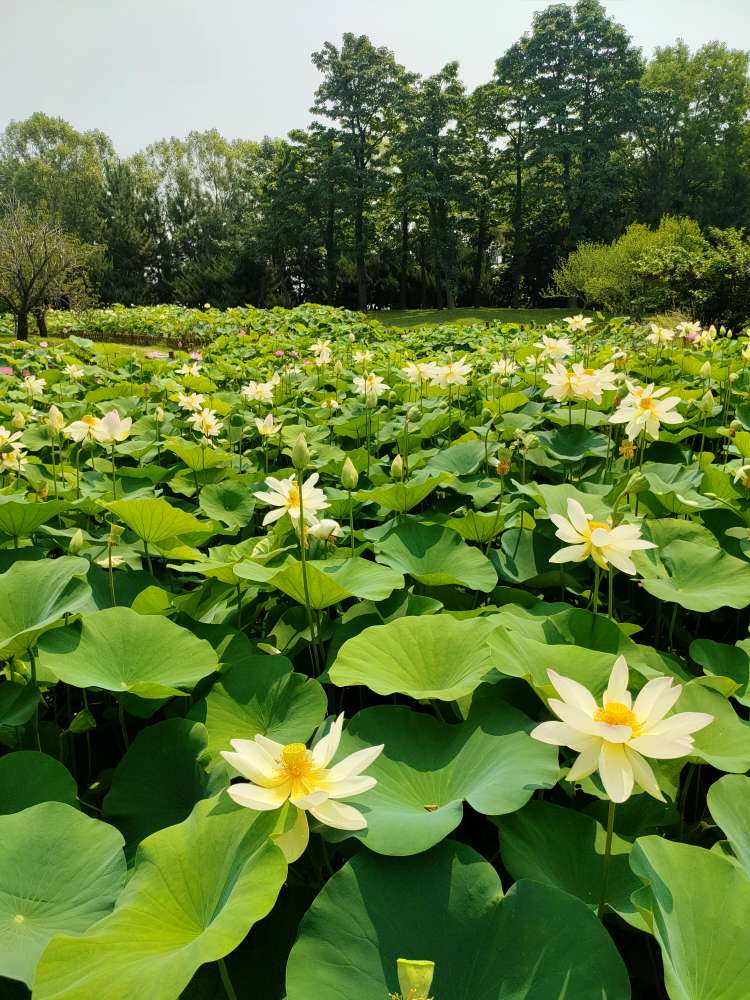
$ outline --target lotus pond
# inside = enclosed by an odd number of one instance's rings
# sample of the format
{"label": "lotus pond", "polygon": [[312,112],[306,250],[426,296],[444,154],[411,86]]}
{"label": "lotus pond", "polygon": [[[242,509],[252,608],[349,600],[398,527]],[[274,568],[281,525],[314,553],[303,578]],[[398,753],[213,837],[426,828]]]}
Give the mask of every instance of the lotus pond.
{"label": "lotus pond", "polygon": [[2,1000],[176,1000],[391,1000],[747,1000],[750,905],[750,341],[722,330],[575,317],[548,327],[491,324],[386,330],[353,314],[306,306],[292,313],[256,311],[248,329],[218,327],[200,352],[117,359],[77,334],[55,346],[9,343],[0,354],[0,982]]}

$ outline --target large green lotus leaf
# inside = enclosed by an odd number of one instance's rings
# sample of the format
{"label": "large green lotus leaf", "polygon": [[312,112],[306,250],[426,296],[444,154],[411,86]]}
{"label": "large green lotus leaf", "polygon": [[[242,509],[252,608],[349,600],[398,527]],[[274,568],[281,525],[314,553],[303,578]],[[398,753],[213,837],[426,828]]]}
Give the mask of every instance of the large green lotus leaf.
{"label": "large green lotus leaf", "polygon": [[42,503],[32,503],[12,497],[0,496],[0,531],[17,538],[29,536],[41,526],[69,506],[65,501],[52,500]]}
{"label": "large green lotus leaf", "polygon": [[486,620],[497,627],[488,640],[493,653],[493,664],[498,671],[508,675],[525,679],[543,696],[552,695],[548,672],[550,668],[583,684],[597,695],[605,689],[615,658],[624,655],[632,671],[632,687],[640,686],[639,681],[674,671],[671,664],[644,647],[638,645],[607,617],[561,604],[549,605],[538,604],[527,609],[517,605],[509,605]]}
{"label": "large green lotus leaf", "polygon": [[750,778],[744,775],[732,774],[725,776],[713,783],[708,792],[707,799],[709,809],[715,821],[725,833],[733,851],[750,879]]}
{"label": "large green lotus leaf", "polygon": [[705,528],[696,524],[676,519],[647,520],[644,534],[657,544],[658,548],[635,553],[633,557],[646,590],[663,601],[674,602],[690,611],[709,612],[725,606],[741,609],[750,604],[750,563],[729,554],[719,547],[715,537]]}
{"label": "large green lotus leaf", "polygon": [[710,678],[699,678],[685,685],[673,712],[704,712],[713,716],[714,721],[708,726],[693,735],[694,745],[693,756],[703,760],[720,770],[735,773],[743,773],[750,769],[750,725],[738,716],[730,703],[723,695],[709,687]]}
{"label": "large green lotus leaf", "polygon": [[35,751],[19,751],[0,757],[0,814],[14,813],[46,801],[62,802],[77,808],[77,789],[75,781],[70,773],[62,763],[46,754]]}
{"label": "large green lotus leaf", "polygon": [[726,677],[731,680],[735,688],[731,694],[742,704],[750,707],[750,656],[744,644],[747,640],[732,646],[707,639],[697,639],[690,644],[690,657],[703,668],[706,675]]}
{"label": "large green lotus leaf", "polygon": [[18,562],[0,576],[0,655],[4,658],[22,654],[37,642],[39,636],[62,620],[64,615],[78,612],[87,602],[91,592],[85,578],[90,566],[88,560],[65,556],[55,560],[41,560],[30,562]]}
{"label": "large green lotus leaf", "polygon": [[355,494],[355,499],[362,503],[375,503],[385,511],[396,511],[403,513],[410,511],[425,499],[436,489],[444,484],[452,481],[453,476],[448,473],[441,473],[426,479],[414,479],[402,482],[396,482],[376,487],[369,490],[362,490]]}
{"label": "large green lotus leaf", "polygon": [[438,525],[425,525],[413,520],[403,521],[375,543],[376,559],[401,573],[410,575],[419,582],[428,586],[460,585],[486,593],[492,590],[497,582],[497,575],[492,565],[483,553],[467,544],[456,532]]}
{"label": "large green lotus leaf", "polygon": [[160,831],[143,841],[139,848],[134,871],[113,912],[83,936],[59,935],[52,940],[39,963],[33,985],[34,1000],[87,1000],[99,996],[112,1000],[128,1000],[140,996],[153,1000],[176,1000],[200,965],[222,958],[239,945],[254,923],[263,918],[272,908],[288,871],[282,852],[268,837],[277,819],[276,813],[259,813],[235,807],[225,795],[216,800],[202,800],[184,822]]}
{"label": "large green lotus leaf", "polygon": [[569,462],[579,462],[588,455],[601,456],[606,455],[609,442],[608,437],[600,433],[591,431],[581,425],[561,427],[553,431],[545,431],[538,434],[541,445],[555,458]]}
{"label": "large green lotus leaf", "polygon": [[191,708],[190,717],[204,723],[208,734],[207,751],[212,763],[217,763],[221,750],[230,750],[232,739],[254,739],[258,733],[281,743],[306,742],[326,715],[327,703],[325,692],[319,682],[293,671],[292,663],[285,656],[253,655],[222,675],[206,697]]}
{"label": "large green lotus leaf", "polygon": [[351,800],[367,818],[369,828],[355,834],[372,850],[387,855],[412,855],[431,848],[458,826],[462,819],[464,800],[479,813],[494,815],[510,813],[522,807],[537,788],[553,788],[559,775],[556,749],[536,742],[527,734],[533,723],[524,715],[502,701],[490,687],[486,697],[474,701],[466,722],[454,726],[404,707],[384,706],[363,710],[351,720],[343,737],[339,757],[382,742],[386,748],[367,773],[378,780],[377,787]]}
{"label": "large green lotus leaf", "polygon": [[191,514],[171,505],[163,498],[115,500],[106,505],[111,512],[147,543],[156,543],[191,533],[210,533],[212,528]]}
{"label": "large green lotus leaf", "polygon": [[189,815],[197,801],[210,797],[222,789],[222,780],[211,780],[206,770],[208,756],[206,752],[207,736],[204,726],[189,719],[175,718],[159,722],[141,731],[115,769],[109,791],[103,802],[103,816],[119,828],[126,840],[128,856],[133,855],[138,844],[153,832],[181,822]]}
{"label": "large green lotus leaf", "polygon": [[[606,831],[593,817],[575,810],[536,800],[530,802],[520,811],[499,820],[501,853],[504,865],[515,879],[529,879],[556,887],[578,897],[593,910],[597,909],[602,886]],[[629,865],[630,843],[614,834],[607,883],[607,904],[629,923],[642,929],[647,929],[629,895],[640,886]]]}
{"label": "large green lotus leaf", "polygon": [[45,802],[0,818],[0,840],[3,856],[0,866],[0,975],[23,981],[30,986],[38,960],[51,938],[59,932],[81,933],[110,912],[125,882],[126,868],[121,836],[114,828],[60,802]]}
{"label": "large green lotus leaf", "polygon": [[[401,573],[357,556],[348,559],[324,560],[307,560],[309,602],[311,607],[320,610],[356,596],[364,600],[378,601],[386,599],[394,591],[405,586]],[[234,569],[237,576],[262,582],[258,579],[262,575],[266,583],[277,588],[301,604],[305,604],[305,594],[301,561],[290,559],[279,569],[248,562],[238,564]]]}
{"label": "large green lotus leaf", "polygon": [[369,627],[343,644],[330,670],[330,680],[338,686],[364,685],[381,695],[400,693],[419,699],[430,698],[451,701],[471,694],[493,668],[492,655],[486,640],[493,630],[492,624],[476,619],[460,621],[448,615],[429,615],[394,619],[386,624]]}
{"label": "large green lotus leaf", "polygon": [[596,492],[585,492],[568,483],[552,485],[534,483],[520,484],[520,492],[530,496],[549,513],[555,513],[567,517],[567,504],[569,499],[574,499],[580,503],[586,512],[590,513],[594,519],[605,520],[611,512],[610,506],[605,498],[606,487],[599,487],[595,484],[589,484],[589,489]]}
{"label": "large green lotus leaf", "polygon": [[397,989],[396,960],[401,957],[437,962],[431,994],[450,1000],[628,1000],[630,993],[626,970],[607,932],[582,902],[559,890],[530,882],[520,882],[504,897],[496,870],[469,847],[458,842],[445,842],[425,854],[407,859],[381,857],[363,851],[328,881],[304,918],[287,966],[287,1000],[381,1000]]}
{"label": "large green lotus leaf", "polygon": [[41,699],[41,694],[38,688],[29,683],[24,685],[13,682],[5,681],[0,687],[0,726],[20,726],[29,721]]}
{"label": "large green lotus leaf", "polygon": [[750,977],[750,950],[743,946],[750,923],[750,882],[745,872],[731,861],[716,853],[697,847],[667,841],[655,835],[638,839],[631,853],[631,867],[646,885],[634,894],[634,900],[648,919],[648,910],[652,913],[653,932],[661,948],[666,989],[671,1000],[747,1000]]}
{"label": "large green lotus leaf", "polygon": [[251,519],[255,508],[255,498],[244,486],[239,483],[231,481],[225,481],[220,483],[210,484],[202,489],[199,498],[199,504],[202,511],[210,518],[220,521],[231,529],[236,529],[246,526]]}
{"label": "large green lotus leaf", "polygon": [[228,453],[219,449],[204,447],[197,443],[193,443],[180,438],[171,438],[164,443],[165,449],[173,453],[193,472],[200,472],[222,466],[231,462],[232,456]]}
{"label": "large green lotus leaf", "polygon": [[515,527],[507,530],[501,535],[499,547],[491,550],[491,557],[497,568],[500,579],[515,584],[524,584],[535,587],[559,587],[563,585],[576,585],[575,569],[550,564],[550,556],[560,548],[559,540],[543,535],[538,531]]}
{"label": "large green lotus leaf", "polygon": [[58,679],[77,687],[96,687],[119,693],[129,692],[143,698],[162,698],[183,694],[180,688],[189,688],[218,668],[218,657],[208,642],[197,638],[190,632],[161,616],[141,615],[129,608],[115,607],[87,615],[79,622],[46,634],[40,644],[40,663]]}
{"label": "large green lotus leaf", "polygon": [[487,457],[484,441],[474,440],[462,442],[441,450],[429,460],[429,468],[439,470],[457,475],[469,475],[475,472]]}

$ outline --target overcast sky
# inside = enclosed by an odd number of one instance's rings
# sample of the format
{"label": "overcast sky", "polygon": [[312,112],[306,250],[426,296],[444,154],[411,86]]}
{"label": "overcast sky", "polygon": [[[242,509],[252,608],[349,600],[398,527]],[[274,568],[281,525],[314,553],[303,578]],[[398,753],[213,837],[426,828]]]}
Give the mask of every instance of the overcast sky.
{"label": "overcast sky", "polygon": [[[120,154],[129,154],[159,138],[212,128],[229,137],[281,136],[308,123],[312,96],[319,79],[309,56],[327,40],[338,41],[344,31],[368,34],[374,43],[391,47],[400,63],[425,75],[436,71],[448,61],[458,59],[464,81],[470,88],[491,78],[495,59],[529,27],[534,11],[546,5],[538,0],[0,0],[0,128],[37,110],[65,118],[79,129],[99,128],[110,136]],[[647,53],[682,36],[692,48],[714,38],[750,50],[750,0],[604,0],[608,12],[626,26],[633,39]]]}

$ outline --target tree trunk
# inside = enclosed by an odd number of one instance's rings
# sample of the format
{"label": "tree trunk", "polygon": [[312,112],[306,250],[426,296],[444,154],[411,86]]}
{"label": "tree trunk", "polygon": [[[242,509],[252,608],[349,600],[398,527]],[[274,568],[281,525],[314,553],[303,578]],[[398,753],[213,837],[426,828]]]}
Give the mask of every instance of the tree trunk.
{"label": "tree trunk", "polygon": [[45,311],[42,308],[34,313],[34,316],[40,337],[45,339],[48,335]]}
{"label": "tree trunk", "polygon": [[486,238],[486,210],[484,206],[479,209],[476,239],[475,257],[473,269],[471,295],[471,303],[474,308],[479,308],[480,302],[482,281],[484,273]]}
{"label": "tree trunk", "polygon": [[28,312],[24,310],[16,314],[16,336],[18,340],[27,341],[29,336],[28,317]]}
{"label": "tree trunk", "polygon": [[325,244],[326,262],[327,294],[328,305],[335,305],[337,286],[337,252],[335,234],[335,206],[333,197],[329,197],[326,222]]}
{"label": "tree trunk", "polygon": [[401,217],[401,250],[400,273],[399,308],[402,310],[406,310],[408,306],[408,274],[409,246],[408,211],[404,210]]}
{"label": "tree trunk", "polygon": [[354,218],[354,235],[358,309],[363,312],[367,310],[367,283],[365,261],[364,208],[362,198],[358,196],[355,203]]}
{"label": "tree trunk", "polygon": [[524,262],[524,203],[523,180],[523,161],[520,145],[517,143],[515,153],[515,184],[513,208],[513,242],[511,272],[511,306],[516,309],[520,304],[520,294],[522,274]]}

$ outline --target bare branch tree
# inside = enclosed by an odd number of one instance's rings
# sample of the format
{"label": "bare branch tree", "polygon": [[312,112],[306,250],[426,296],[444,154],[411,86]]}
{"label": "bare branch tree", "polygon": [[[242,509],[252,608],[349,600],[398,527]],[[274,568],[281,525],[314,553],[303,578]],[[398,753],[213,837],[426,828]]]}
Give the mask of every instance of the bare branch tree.
{"label": "bare branch tree", "polygon": [[88,297],[87,279],[90,267],[100,248],[85,244],[72,235],[65,233],[57,223],[24,205],[12,196],[0,199],[0,308],[14,314],[17,339],[28,340],[30,314],[36,319],[40,334],[46,334],[45,313],[50,306],[64,303],[67,307],[84,305]]}

